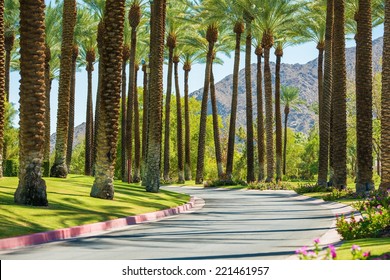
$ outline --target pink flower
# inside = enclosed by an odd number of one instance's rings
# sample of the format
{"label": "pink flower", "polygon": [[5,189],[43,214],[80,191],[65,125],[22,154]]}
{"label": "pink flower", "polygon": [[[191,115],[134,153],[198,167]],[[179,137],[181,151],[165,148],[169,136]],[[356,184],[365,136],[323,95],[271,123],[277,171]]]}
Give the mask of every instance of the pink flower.
{"label": "pink flower", "polygon": [[377,208],[377,209],[381,209],[382,207],[382,205],[378,205]]}
{"label": "pink flower", "polygon": [[320,239],[318,238],[314,240],[315,245],[316,244],[319,244],[320,243]]}
{"label": "pink flower", "polygon": [[301,254],[305,256],[307,255],[307,246],[305,246],[296,250],[296,254]]}
{"label": "pink flower", "polygon": [[334,258],[335,260],[336,256],[337,256],[335,247],[333,245],[329,245],[328,247],[331,255],[333,260]]}
{"label": "pink flower", "polygon": [[362,249],[357,245],[353,245],[351,249],[353,251],[359,251]]}
{"label": "pink flower", "polygon": [[365,252],[363,253],[363,257],[367,258],[370,257],[370,251]]}

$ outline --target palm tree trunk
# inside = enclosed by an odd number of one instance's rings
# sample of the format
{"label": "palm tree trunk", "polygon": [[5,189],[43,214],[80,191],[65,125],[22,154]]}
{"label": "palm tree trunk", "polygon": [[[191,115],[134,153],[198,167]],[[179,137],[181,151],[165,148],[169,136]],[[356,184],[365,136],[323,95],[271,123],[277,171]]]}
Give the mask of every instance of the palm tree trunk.
{"label": "palm tree trunk", "polygon": [[10,90],[10,73],[11,53],[14,46],[15,37],[14,32],[10,32],[9,34],[5,34],[4,43],[5,41],[5,87],[6,97],[6,101],[9,102]]}
{"label": "palm tree trunk", "polygon": [[203,94],[201,106],[200,127],[199,134],[198,149],[197,166],[195,183],[200,185],[203,181],[204,166],[205,148],[205,141],[207,122],[207,111],[208,97],[210,85],[210,78],[212,58],[213,56],[214,45],[217,40],[218,35],[218,31],[216,25],[209,25],[207,31],[206,39],[208,40],[209,46],[207,56],[206,65]]}
{"label": "palm tree trunk", "polygon": [[346,156],[347,137],[346,122],[346,71],[345,48],[345,32],[344,28],[345,16],[345,2],[344,1],[335,1],[335,17],[334,34],[335,38],[334,45],[335,43],[334,62],[334,114],[333,114],[335,122],[333,124],[333,140],[334,178],[334,186],[339,189],[345,188],[347,183]]}
{"label": "palm tree trunk", "polygon": [[244,31],[244,26],[242,22],[237,22],[235,26],[234,31],[236,35],[235,54],[234,58],[233,81],[233,85],[232,100],[229,130],[228,147],[227,155],[226,176],[227,179],[232,179],[233,166],[234,156],[234,151],[236,132],[237,105],[238,101],[238,81],[240,58],[241,35]]}
{"label": "palm tree trunk", "polygon": [[4,177],[3,176],[3,146],[4,140],[5,112],[6,91],[5,88],[5,51],[4,38],[5,34],[4,25],[4,1],[2,0],[0,3],[0,178]]}
{"label": "palm tree trunk", "polygon": [[374,189],[374,184],[372,179],[373,173],[373,164],[372,113],[372,31],[371,4],[371,0],[359,0],[359,7],[357,25],[358,31],[356,39],[356,56],[357,60],[356,73],[356,121],[357,129],[356,133],[357,139],[357,168],[356,191],[360,193]]}
{"label": "palm tree trunk", "polygon": [[191,158],[190,137],[190,127],[189,96],[189,86],[188,82],[189,78],[189,73],[191,69],[191,65],[185,65],[184,68],[185,74],[184,83],[185,95],[184,99],[185,103],[185,180],[188,180],[186,181],[192,180],[191,163]]}
{"label": "palm tree trunk", "polygon": [[162,136],[162,122],[163,88],[163,65],[164,43],[165,26],[166,4],[166,0],[154,0],[151,6],[151,24],[150,65],[151,71],[150,76],[150,80],[148,110],[147,153],[146,166],[146,190],[149,192],[158,192],[160,185],[161,146]]}
{"label": "palm tree trunk", "polygon": [[122,74],[122,86],[121,109],[121,176],[122,182],[126,182],[127,181],[126,174],[126,121],[127,117],[126,106],[126,95],[127,81],[126,66],[130,56],[130,47],[126,45],[124,45],[123,53]]}
{"label": "palm tree trunk", "polygon": [[170,112],[172,85],[173,60],[173,53],[174,49],[173,47],[169,47],[169,52],[168,71],[166,99],[165,108],[165,119],[164,142],[164,166],[163,175],[164,181],[169,181],[170,179],[169,173],[170,167],[170,159],[169,161],[170,153]]}
{"label": "palm tree trunk", "polygon": [[[19,183],[14,196],[15,203],[36,206],[48,206],[45,181],[42,178],[41,170],[43,159],[45,136],[45,77],[45,5],[44,0],[20,0],[20,51],[21,55],[20,64],[21,71],[20,98],[20,109],[19,160],[20,164],[19,179]],[[30,11],[34,11],[33,15]]]}
{"label": "palm tree trunk", "polygon": [[383,61],[382,69],[382,94],[381,98],[382,102],[381,111],[382,121],[381,126],[381,181],[380,188],[386,190],[390,188],[390,122],[387,120],[390,120],[390,0],[386,0],[385,7],[384,37],[384,41],[382,61]]}
{"label": "palm tree trunk", "polygon": [[78,49],[77,45],[73,46],[72,68],[72,76],[70,90],[69,114],[69,122],[68,141],[66,160],[68,171],[70,171],[70,167],[73,148],[74,132],[74,126],[75,104],[75,100],[76,78],[76,73],[77,63]]}
{"label": "palm tree trunk", "polygon": [[141,150],[140,129],[140,124],[139,107],[138,92],[137,79],[139,68],[138,64],[137,66],[136,64],[135,75],[135,80],[134,101],[134,154],[134,167],[133,182],[137,183],[141,181]]}
{"label": "palm tree trunk", "polygon": [[142,181],[144,184],[145,180],[146,157],[147,145],[147,134],[148,112],[148,71],[149,67],[145,64],[142,69],[142,70],[144,74],[143,79],[143,112],[142,133],[142,154],[141,169],[141,173]]}
{"label": "palm tree trunk", "polygon": [[247,152],[247,182],[255,182],[254,167],[254,147],[253,140],[254,136],[253,127],[253,115],[252,92],[251,69],[251,57],[252,35],[252,28],[251,23],[253,19],[246,19],[246,47],[245,70],[246,92],[246,107],[247,129],[247,140],[246,144]]}
{"label": "palm tree trunk", "polygon": [[57,119],[55,154],[55,161],[50,172],[52,177],[66,178],[68,171],[66,161],[67,145],[72,145],[72,143],[68,143],[69,117],[69,107],[71,87],[72,71],[73,38],[74,29],[76,22],[76,0],[64,0],[63,13],[63,18],[62,41],[61,47],[60,70]]}
{"label": "palm tree trunk", "polygon": [[282,123],[281,116],[280,93],[280,74],[281,62],[281,58],[283,54],[283,49],[277,49],[275,53],[276,55],[276,60],[275,83],[275,121],[276,131],[275,135],[276,141],[276,181],[278,182],[282,180]]}
{"label": "palm tree trunk", "polygon": [[103,52],[104,62],[104,72],[101,95],[100,113],[97,136],[97,151],[95,180],[91,190],[90,196],[105,199],[113,199],[114,195],[114,176],[117,142],[119,130],[119,119],[121,92],[121,74],[123,51],[123,35],[125,11],[125,0],[106,0],[104,21],[105,23],[105,31]]}
{"label": "palm tree trunk", "polygon": [[45,85],[46,89],[45,94],[45,136],[44,158],[43,165],[43,176],[47,178],[50,174],[50,98],[52,79],[50,76],[50,69],[51,51],[49,45],[45,44]]}
{"label": "palm tree trunk", "polygon": [[182,112],[181,101],[180,90],[178,72],[179,57],[175,56],[173,60],[174,64],[174,69],[175,89],[176,93],[177,125],[177,141],[178,163],[178,183],[185,183],[184,169],[183,150],[183,135]]}
{"label": "palm tree trunk", "polygon": [[[270,52],[271,44],[263,44],[264,48],[264,71],[265,93],[265,98],[266,132],[266,147],[267,171],[267,175],[266,182],[272,182],[274,174],[274,163],[273,140],[273,118],[272,89],[272,85],[270,65],[269,61],[270,57]],[[265,34],[263,37],[263,42],[265,39]]]}
{"label": "palm tree trunk", "polygon": [[88,81],[87,105],[86,115],[86,119],[85,150],[85,175],[90,176],[92,175],[92,165],[93,143],[94,145],[93,136],[94,136],[93,129],[93,114],[92,91],[92,73],[94,69],[92,61],[88,61],[87,69]]}
{"label": "palm tree trunk", "polygon": [[218,177],[221,181],[223,178],[223,171],[222,160],[221,147],[219,131],[218,112],[216,98],[216,94],[214,78],[213,71],[213,64],[211,61],[210,78],[210,87],[211,103],[212,107],[213,127],[214,141],[215,149],[216,161],[217,165]]}
{"label": "palm tree trunk", "polygon": [[[326,28],[325,41],[325,45],[322,44],[318,44],[317,49],[319,50],[318,65],[318,86],[319,94],[318,92],[319,115],[319,157],[318,176],[317,183],[320,186],[327,186],[329,158],[330,130],[331,113],[332,83],[332,50],[333,40],[334,4],[334,0],[329,0],[327,3]],[[323,54],[325,49],[325,56],[324,75],[322,70]]]}
{"label": "palm tree trunk", "polygon": [[285,116],[284,125],[284,139],[283,156],[283,174],[286,175],[286,160],[287,146],[288,128],[287,130],[288,124],[288,118],[289,112],[290,110],[288,105],[286,105],[284,111]]}
{"label": "palm tree trunk", "polygon": [[264,129],[263,106],[263,101],[262,78],[262,60],[263,50],[260,45],[256,49],[255,53],[257,56],[257,124],[258,146],[258,162],[259,168],[258,177],[258,181],[264,180],[264,164],[265,166],[264,159]]}

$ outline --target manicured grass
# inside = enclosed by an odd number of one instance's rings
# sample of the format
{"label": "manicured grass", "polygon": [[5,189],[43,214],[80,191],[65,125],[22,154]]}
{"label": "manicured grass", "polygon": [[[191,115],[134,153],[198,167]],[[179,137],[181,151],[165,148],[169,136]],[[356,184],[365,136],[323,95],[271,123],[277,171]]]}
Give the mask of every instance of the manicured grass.
{"label": "manicured grass", "polygon": [[49,178],[44,178],[46,182],[49,207],[36,207],[17,205],[14,203],[13,196],[18,182],[18,178],[0,178],[0,238],[10,237],[92,223],[104,221],[128,216],[165,209],[181,205],[189,201],[189,196],[170,192],[162,190],[157,194],[146,192],[143,187],[138,184],[127,184],[120,181],[115,181],[115,193],[114,200],[106,200],[93,198],[89,195],[94,178],[78,175],[69,175],[67,179]]}
{"label": "manicured grass", "polygon": [[361,248],[363,252],[369,251],[371,252],[371,256],[376,257],[374,256],[379,256],[386,253],[390,253],[390,238],[371,238],[355,240],[347,241],[343,242],[342,246],[337,249],[337,259],[342,260],[352,260],[351,249],[352,245],[357,245]]}

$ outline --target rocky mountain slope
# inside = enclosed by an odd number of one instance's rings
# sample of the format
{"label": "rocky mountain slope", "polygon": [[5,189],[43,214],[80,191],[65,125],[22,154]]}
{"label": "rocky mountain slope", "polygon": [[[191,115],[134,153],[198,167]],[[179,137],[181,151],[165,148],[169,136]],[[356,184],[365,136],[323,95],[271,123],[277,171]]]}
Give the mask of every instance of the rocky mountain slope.
{"label": "rocky mountain slope", "polygon": [[[289,121],[288,126],[296,131],[307,133],[313,126],[316,119],[316,115],[311,108],[318,100],[317,80],[318,80],[317,70],[318,60],[316,59],[305,64],[286,64],[282,63],[281,68],[281,81],[282,85],[298,87],[300,91],[300,98],[304,101],[305,105],[299,105],[297,110],[292,110],[289,116]],[[229,75],[216,84],[216,91],[218,108],[218,112],[228,123],[231,105],[232,87],[232,75]],[[243,68],[239,73],[238,98],[238,109],[237,124],[245,127],[246,123],[245,111],[246,107],[245,94],[245,72]],[[382,55],[383,42],[383,38],[377,38],[373,43],[373,68],[375,72],[380,71],[380,59]],[[347,73],[348,79],[353,80],[355,75],[355,64],[356,48],[348,48],[346,51]],[[252,64],[252,88],[255,118],[257,114],[256,108],[257,104],[256,91],[257,86],[256,79],[256,64]],[[199,89],[190,95],[199,100],[202,100],[203,89]],[[275,77],[275,64],[271,62],[271,69],[273,84]],[[211,105],[209,105],[209,113],[211,113]]]}

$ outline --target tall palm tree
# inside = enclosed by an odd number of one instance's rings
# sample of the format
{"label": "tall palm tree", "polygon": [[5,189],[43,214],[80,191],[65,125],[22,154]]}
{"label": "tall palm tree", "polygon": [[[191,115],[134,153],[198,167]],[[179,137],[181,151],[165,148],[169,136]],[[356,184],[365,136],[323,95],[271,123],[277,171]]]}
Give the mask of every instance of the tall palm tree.
{"label": "tall palm tree", "polygon": [[347,183],[346,156],[347,135],[346,124],[346,71],[345,48],[345,0],[340,1],[335,1],[334,6],[335,19],[334,26],[334,70],[333,74],[334,90],[332,97],[334,101],[333,106],[333,116],[335,121],[333,124],[333,143],[334,177],[334,186],[337,188],[345,188]]}
{"label": "tall palm tree", "polygon": [[[44,0],[20,0],[20,51],[21,55],[20,62],[21,69],[20,100],[20,144],[19,160],[20,164],[19,179],[19,183],[14,196],[15,203],[36,206],[48,206],[45,181],[42,178],[41,170],[43,159],[45,132],[44,122],[45,118],[45,28],[44,20],[45,16],[45,5]],[[30,11],[34,11],[33,15]]]}
{"label": "tall palm tree", "polygon": [[390,186],[390,123],[385,120],[390,120],[390,0],[386,0],[385,7],[384,34],[384,43],[382,60],[383,62],[382,69],[382,99],[381,114],[382,118],[381,129],[381,144],[382,154],[381,175],[382,173],[380,188],[387,190]]}
{"label": "tall palm tree", "polygon": [[281,100],[284,105],[285,105],[284,112],[284,137],[283,158],[283,174],[286,175],[286,162],[287,142],[287,137],[288,117],[290,112],[290,108],[294,106],[297,102],[299,97],[299,89],[294,87],[281,86]]}
{"label": "tall palm tree", "polygon": [[61,55],[61,59],[58,102],[57,121],[55,155],[55,161],[51,169],[50,174],[53,177],[67,178],[68,170],[66,163],[66,157],[67,145],[73,143],[67,143],[68,138],[69,120],[69,109],[70,91],[72,75],[72,65],[73,43],[73,35],[76,22],[76,0],[64,0],[63,11],[63,23],[62,34]]}
{"label": "tall palm tree", "polygon": [[270,50],[274,43],[274,37],[278,30],[278,29],[294,24],[297,6],[288,0],[260,0],[254,4],[258,7],[262,7],[255,15],[258,27],[262,34],[262,46],[264,50],[264,75],[265,93],[266,137],[266,142],[267,176],[266,181],[269,182],[273,180],[274,172],[273,130],[272,89],[272,85],[270,65]]}
{"label": "tall palm tree", "polygon": [[210,74],[212,59],[214,52],[214,46],[218,38],[218,28],[216,24],[212,23],[208,25],[206,33],[206,39],[208,43],[208,49],[206,65],[203,93],[201,109],[200,124],[199,138],[198,145],[198,154],[197,163],[196,178],[195,180],[196,184],[201,184],[203,181],[204,164],[205,142],[207,111],[208,94],[210,85]]}
{"label": "tall palm tree", "polygon": [[373,174],[373,152],[372,143],[373,139],[372,135],[373,131],[372,126],[372,90],[372,38],[372,23],[371,0],[359,0],[359,7],[356,20],[357,19],[356,56],[356,116],[357,156],[357,167],[356,192],[363,192],[375,189],[372,178]]}
{"label": "tall palm tree", "polygon": [[161,144],[162,136],[162,121],[163,77],[163,65],[164,43],[165,28],[166,6],[166,0],[154,0],[151,4],[151,24],[150,47],[150,70],[151,68],[150,79],[149,97],[148,108],[148,126],[146,172],[146,190],[149,192],[158,192],[160,185]]}
{"label": "tall palm tree", "polygon": [[133,134],[133,128],[134,98],[136,89],[135,85],[136,65],[137,41],[137,30],[140,23],[142,14],[141,5],[141,1],[136,0],[132,1],[129,13],[129,22],[131,29],[131,42],[130,51],[129,74],[129,86],[128,91],[127,110],[126,114],[127,122],[126,127],[127,151],[127,182],[133,182],[132,166]]}
{"label": "tall palm tree", "polygon": [[5,111],[5,100],[6,96],[5,85],[5,56],[4,33],[4,0],[1,0],[0,3],[0,179],[3,175],[3,155],[2,155],[4,139]]}
{"label": "tall palm tree", "polygon": [[257,134],[258,166],[258,173],[257,180],[260,181],[264,180],[264,164],[265,166],[264,157],[264,126],[263,103],[263,86],[262,67],[262,63],[263,49],[261,46],[261,39],[255,39],[256,44],[255,45],[255,53],[257,57],[257,72],[256,74],[257,88]]}
{"label": "tall palm tree", "polygon": [[185,149],[184,147],[185,155],[185,180],[189,181],[192,179],[191,164],[191,157],[190,137],[191,133],[190,124],[190,116],[189,111],[190,113],[189,102],[189,75],[193,64],[199,60],[200,56],[199,50],[198,52],[196,48],[192,48],[188,44],[184,49],[182,55],[182,59],[184,74],[184,100],[185,106],[184,110],[185,126]]}
{"label": "tall palm tree", "polygon": [[185,181],[184,171],[184,167],[183,134],[182,113],[181,100],[180,92],[179,77],[179,70],[178,70],[180,59],[180,52],[173,55],[174,71],[175,88],[176,96],[176,103],[177,125],[177,142],[178,164],[178,183],[184,183]]}
{"label": "tall palm tree", "polygon": [[113,199],[114,195],[114,167],[116,155],[117,141],[119,129],[119,118],[121,91],[121,76],[123,48],[123,35],[125,12],[125,0],[107,0],[106,3],[104,16],[105,30],[103,53],[103,57],[105,70],[104,71],[101,95],[100,112],[97,136],[97,154],[95,166],[95,180],[91,190],[91,196],[104,199]]}

